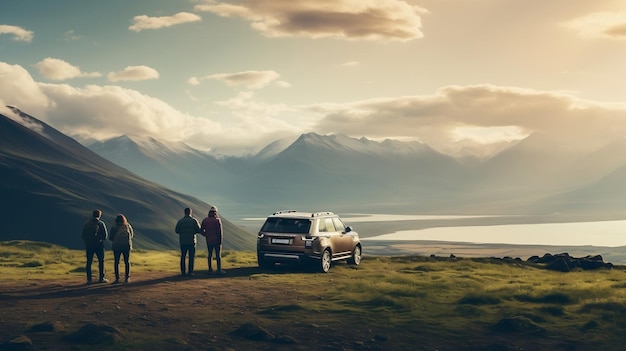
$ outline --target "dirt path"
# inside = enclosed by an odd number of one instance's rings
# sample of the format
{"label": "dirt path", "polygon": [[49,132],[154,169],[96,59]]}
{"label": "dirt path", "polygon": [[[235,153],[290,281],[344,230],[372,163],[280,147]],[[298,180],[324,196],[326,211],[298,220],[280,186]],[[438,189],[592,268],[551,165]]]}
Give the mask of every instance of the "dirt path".
{"label": "dirt path", "polygon": [[89,323],[117,328],[122,336],[116,341],[117,349],[154,349],[155,345],[171,350],[240,350],[252,348],[258,350],[323,350],[384,349],[374,341],[369,346],[362,343],[364,338],[374,339],[364,327],[347,333],[341,331],[347,324],[356,323],[349,315],[311,320],[306,317],[286,320],[272,311],[276,309],[305,304],[304,297],[289,286],[276,287],[261,279],[255,279],[253,275],[260,272],[255,268],[232,269],[224,276],[200,274],[194,277],[183,277],[167,273],[142,273],[127,284],[99,284],[85,285],[82,279],[75,277],[55,281],[31,280],[0,283],[0,344],[23,334],[32,341],[35,350],[109,349],[101,345],[88,345],[90,337],[79,342],[68,342],[67,337]]}

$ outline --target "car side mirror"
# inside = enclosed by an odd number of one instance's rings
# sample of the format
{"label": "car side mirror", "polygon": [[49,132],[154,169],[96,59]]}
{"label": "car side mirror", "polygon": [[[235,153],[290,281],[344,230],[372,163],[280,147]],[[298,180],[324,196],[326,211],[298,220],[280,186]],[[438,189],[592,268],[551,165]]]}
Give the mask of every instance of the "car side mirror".
{"label": "car side mirror", "polygon": [[345,229],[345,232],[348,233],[352,231],[353,230],[351,226],[347,226]]}

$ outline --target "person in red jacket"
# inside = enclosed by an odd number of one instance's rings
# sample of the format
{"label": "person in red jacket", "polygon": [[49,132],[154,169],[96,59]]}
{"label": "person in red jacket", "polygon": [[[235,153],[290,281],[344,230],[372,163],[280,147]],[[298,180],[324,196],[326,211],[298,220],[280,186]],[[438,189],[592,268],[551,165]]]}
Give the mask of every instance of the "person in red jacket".
{"label": "person in red jacket", "polygon": [[205,236],[208,250],[208,272],[213,273],[212,265],[213,251],[217,262],[217,274],[223,274],[226,272],[222,270],[221,259],[221,253],[223,238],[222,222],[219,217],[217,207],[213,206],[208,213],[208,217],[204,218],[201,224],[200,234]]}

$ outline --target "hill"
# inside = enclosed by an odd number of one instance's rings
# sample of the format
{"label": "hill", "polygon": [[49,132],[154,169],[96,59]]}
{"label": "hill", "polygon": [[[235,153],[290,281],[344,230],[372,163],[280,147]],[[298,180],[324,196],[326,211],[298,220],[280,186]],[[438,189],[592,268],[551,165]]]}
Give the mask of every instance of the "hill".
{"label": "hill", "polygon": [[[0,115],[0,172],[3,209],[0,213],[0,222],[3,223],[0,240],[23,239],[55,243],[71,248],[82,247],[80,231],[85,220],[89,218],[94,207],[104,211],[103,220],[110,226],[116,214],[123,213],[128,217],[136,232],[135,243],[137,248],[178,248],[178,237],[173,231],[176,221],[182,216],[184,207],[192,208],[196,217],[203,218],[208,212],[210,205],[194,197],[177,192],[142,178],[99,156],[79,143],[33,117],[13,108],[14,116]],[[254,236],[224,218],[226,247],[236,249],[251,249],[254,244]]]}

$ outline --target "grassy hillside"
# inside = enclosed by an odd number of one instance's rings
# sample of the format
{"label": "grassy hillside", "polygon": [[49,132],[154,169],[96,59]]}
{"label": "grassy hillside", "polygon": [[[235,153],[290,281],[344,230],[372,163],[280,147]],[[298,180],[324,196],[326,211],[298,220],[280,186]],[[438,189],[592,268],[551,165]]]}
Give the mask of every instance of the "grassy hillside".
{"label": "grassy hillside", "polygon": [[[174,251],[135,251],[132,255],[132,283],[122,285],[100,284],[84,286],[83,253],[48,244],[13,241],[0,244],[0,273],[4,278],[0,285],[0,343],[20,335],[27,336],[38,349],[147,350],[151,349],[198,350],[256,349],[261,350],[543,350],[622,350],[626,336],[626,273],[621,265],[609,270],[562,273],[546,270],[539,266],[513,260],[432,258],[417,256],[395,257],[365,257],[361,266],[353,267],[344,263],[336,264],[327,275],[295,267],[278,267],[272,270],[261,270],[255,267],[255,253],[247,251],[228,251],[224,253],[225,276],[199,274],[191,278],[177,277],[178,253]],[[90,323],[106,327],[114,336],[89,345],[91,339],[80,339],[78,331]],[[206,269],[206,256],[203,252],[197,262],[198,272]],[[107,270],[112,272],[112,258],[109,252]],[[52,326],[41,333],[41,325]]]}
{"label": "grassy hillside", "polygon": [[[176,192],[140,177],[100,157],[77,142],[31,116],[19,113],[21,123],[0,114],[0,191],[4,205],[0,215],[0,221],[3,225],[0,240],[27,240],[51,242],[72,248],[82,248],[83,244],[80,235],[84,222],[91,217],[91,211],[96,208],[103,210],[103,219],[109,228],[118,212],[125,214],[135,230],[136,235],[134,243],[137,248],[146,249],[178,248],[178,236],[173,232],[177,220],[183,216],[183,208],[188,207],[193,209],[195,216],[201,219],[206,216],[211,205],[192,196]],[[225,236],[230,239],[225,243],[226,248],[238,250],[254,250],[254,235],[231,223],[227,218],[223,218]],[[24,125],[37,126],[31,130]]]}

